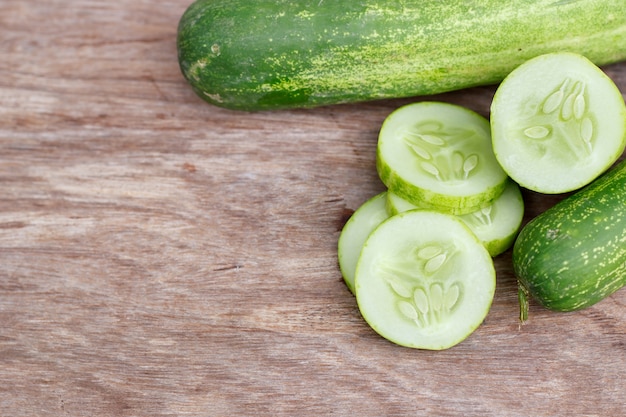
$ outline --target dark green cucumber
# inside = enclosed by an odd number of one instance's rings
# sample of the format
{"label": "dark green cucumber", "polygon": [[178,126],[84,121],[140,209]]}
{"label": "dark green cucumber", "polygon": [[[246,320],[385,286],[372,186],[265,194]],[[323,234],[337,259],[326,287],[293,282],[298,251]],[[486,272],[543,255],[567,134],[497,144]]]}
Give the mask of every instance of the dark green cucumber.
{"label": "dark green cucumber", "polygon": [[532,220],[522,229],[514,245],[513,254],[513,266],[520,285],[521,318],[525,319],[527,311],[526,297],[530,296],[546,308],[557,311],[573,311],[588,307],[600,301],[626,285],[626,159],[583,189],[565,199]]}
{"label": "dark green cucumber", "polygon": [[580,53],[599,65],[626,59],[626,4],[623,0],[451,0],[373,0],[351,1],[309,0],[196,0],[184,13],[179,22],[177,41],[179,63],[183,74],[200,97],[211,103],[232,109],[253,110],[318,106],[348,102],[432,94],[499,82],[513,69],[530,58],[552,51],[568,51]]}

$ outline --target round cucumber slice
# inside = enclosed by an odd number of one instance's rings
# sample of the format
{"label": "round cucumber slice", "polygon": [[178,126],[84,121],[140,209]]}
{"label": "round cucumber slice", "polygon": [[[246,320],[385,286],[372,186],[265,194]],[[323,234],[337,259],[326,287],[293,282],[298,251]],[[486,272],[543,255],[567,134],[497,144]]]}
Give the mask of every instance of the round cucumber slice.
{"label": "round cucumber slice", "polygon": [[[466,224],[486,248],[492,257],[499,255],[511,247],[521,226],[524,213],[524,204],[520,188],[515,182],[509,180],[502,194],[486,206],[470,213],[456,216]],[[391,192],[387,192],[386,210],[390,216],[406,211],[423,207],[411,203]]]}
{"label": "round cucumber slice", "polygon": [[338,240],[338,259],[340,270],[344,280],[350,291],[354,294],[354,274],[361,249],[369,234],[384,220],[388,217],[386,209],[386,192],[382,192],[368,200],[360,206],[357,209],[348,220],[344,226]]}
{"label": "round cucumber slice", "polygon": [[434,207],[439,211],[457,214],[470,212],[496,197],[503,191],[507,176],[498,163],[493,153],[489,121],[476,113],[461,106],[439,102],[418,102],[398,108],[386,118],[380,130],[377,149],[377,171],[383,183],[394,193],[414,204],[424,203]]}
{"label": "round cucumber slice", "polygon": [[492,204],[471,213],[459,216],[459,217],[474,233],[486,248],[492,257],[494,257],[504,252],[512,246],[523,221],[524,209],[524,203],[520,188],[514,181],[509,180],[502,194],[492,202]]}
{"label": "round cucumber slice", "polygon": [[483,203],[482,207],[465,207],[461,209],[449,207],[442,207],[431,204],[424,201],[420,201],[410,202],[393,192],[389,191],[387,195],[387,212],[390,216],[405,211],[418,208],[434,211],[442,212],[446,214],[461,215],[468,213],[472,213],[482,208],[491,204],[490,202]]}
{"label": "round cucumber slice", "polygon": [[572,53],[561,52],[547,54],[534,58],[521,65],[507,76],[496,91],[491,107],[491,121],[494,152],[505,171],[521,186],[541,193],[550,194],[569,192],[588,184],[613,164],[623,152],[626,144],[626,108],[622,95],[611,79],[599,68],[583,56]]}
{"label": "round cucumber slice", "polygon": [[472,232],[457,217],[432,211],[410,210],[391,217],[381,223],[368,237],[361,251],[355,275],[355,291],[358,306],[364,319],[381,336],[399,345],[414,348],[436,350],[447,349],[461,342],[480,326],[489,311],[495,292],[495,270],[492,258]]}
{"label": "round cucumber slice", "polygon": [[428,209],[417,204],[412,203],[399,196],[393,192],[389,191],[386,197],[386,211],[389,216],[393,216],[406,211],[418,209]]}

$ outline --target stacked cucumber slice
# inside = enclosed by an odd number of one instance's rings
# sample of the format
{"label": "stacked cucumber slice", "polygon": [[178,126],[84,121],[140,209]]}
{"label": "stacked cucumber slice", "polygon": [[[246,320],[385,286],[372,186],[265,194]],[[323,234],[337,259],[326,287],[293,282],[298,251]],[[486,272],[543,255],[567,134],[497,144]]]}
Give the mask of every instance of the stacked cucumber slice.
{"label": "stacked cucumber slice", "polygon": [[383,183],[401,197],[414,204],[428,206],[443,212],[462,214],[475,211],[498,196],[505,187],[507,175],[500,166],[493,153],[489,121],[477,113],[460,106],[439,102],[420,102],[401,107],[388,116],[380,130],[377,151],[377,170]]}
{"label": "stacked cucumber slice", "polygon": [[618,159],[626,147],[626,106],[618,89],[600,69],[582,56],[568,53],[552,53],[532,59],[512,72],[497,89],[491,108],[491,120],[461,106],[434,101],[414,103],[398,108],[386,118],[379,133],[376,158],[377,173],[387,189],[358,208],[342,230],[338,243],[339,265],[346,284],[354,295],[363,318],[381,336],[401,346],[434,350],[447,349],[461,342],[480,326],[489,311],[495,291],[495,271],[493,259],[512,247],[522,224],[524,206],[520,186],[546,195],[572,191],[590,183]]}
{"label": "stacked cucumber slice", "polygon": [[472,333],[483,321],[491,305],[495,290],[495,269],[491,258],[484,247],[462,221],[450,215],[428,210],[410,210],[391,217],[381,223],[368,237],[363,247],[356,270],[355,289],[357,303],[363,317],[372,328],[383,337],[399,345],[415,348],[439,350],[454,346]]}
{"label": "stacked cucumber slice", "polygon": [[[509,180],[501,194],[487,205],[468,214],[457,215],[470,229],[487,249],[490,255],[494,257],[504,252],[511,247],[523,219],[524,209],[524,204],[520,187],[514,181]],[[393,215],[406,211],[420,208],[425,209],[430,208],[410,203],[393,192],[386,192],[386,210],[388,215]]]}
{"label": "stacked cucumber slice", "polygon": [[340,269],[345,282],[351,292],[354,293],[354,277],[361,250],[367,238],[376,227],[384,220],[389,217],[386,209],[387,193],[384,192],[371,198],[360,206],[352,215],[343,228],[338,241],[338,253]]}
{"label": "stacked cucumber slice", "polygon": [[361,314],[374,330],[390,341],[408,347],[436,350],[452,347],[468,337],[483,321],[489,311],[495,290],[495,270],[492,258],[510,247],[522,221],[523,203],[519,187],[509,179],[496,160],[492,149],[489,122],[478,114],[461,106],[440,102],[420,102],[404,106],[391,113],[381,128],[377,149],[377,167],[379,175],[388,190],[373,197],[358,208],[346,224],[338,240],[339,265],[347,286],[356,296]]}

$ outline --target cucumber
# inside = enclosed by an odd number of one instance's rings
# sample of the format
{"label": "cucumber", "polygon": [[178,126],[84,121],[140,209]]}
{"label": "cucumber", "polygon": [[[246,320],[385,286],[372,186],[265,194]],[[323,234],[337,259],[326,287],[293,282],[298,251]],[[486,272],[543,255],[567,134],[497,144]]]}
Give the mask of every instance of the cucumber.
{"label": "cucumber", "polygon": [[489,205],[474,212],[459,216],[460,219],[471,229],[493,257],[501,254],[507,250],[512,246],[523,221],[524,209],[524,203],[520,188],[514,181],[509,180],[502,194]]}
{"label": "cucumber", "polygon": [[529,222],[521,231],[514,245],[513,254],[513,265],[520,287],[521,319],[525,320],[527,316],[529,295],[546,308],[557,311],[572,311],[590,307],[626,285],[626,161],[622,161],[612,169],[583,189],[561,201]]}
{"label": "cucumber", "polygon": [[386,200],[386,210],[388,215],[391,216],[407,211],[417,209],[429,209],[426,205],[423,206],[411,203],[396,194],[392,192],[388,192]]}
{"label": "cucumber", "polygon": [[177,35],[178,60],[182,73],[196,93],[205,100],[216,105],[233,109],[254,110],[316,106],[376,99],[434,94],[478,85],[495,84],[521,63],[537,55],[558,50],[577,52],[586,56],[599,65],[626,60],[626,3],[622,0],[451,0],[406,0],[402,1],[380,0],[349,1],[311,0],[197,0],[181,15]]}
{"label": "cucumber", "polygon": [[524,187],[540,193],[553,194],[569,192],[583,187],[609,168],[622,154],[626,145],[626,106],[620,90],[603,71],[586,58],[577,54],[561,52],[542,55],[526,62],[511,72],[497,89],[491,107],[491,121],[494,152],[497,159],[509,176]]}
{"label": "cucumber", "polygon": [[355,290],[358,307],[365,321],[381,336],[398,345],[419,349],[440,350],[449,348],[464,340],[480,326],[490,309],[495,291],[495,270],[492,258],[470,230],[457,217],[436,212],[421,210],[410,210],[391,217],[384,221],[370,234],[362,248],[355,274]]}
{"label": "cucumber", "polygon": [[363,245],[370,233],[384,220],[389,217],[386,210],[387,192],[383,192],[370,198],[357,209],[348,220],[342,229],[338,242],[338,262],[342,276],[349,290],[354,294],[354,275],[359,256]]}
{"label": "cucumber", "polygon": [[[522,223],[524,211],[524,204],[520,187],[510,179],[502,194],[494,200],[489,205],[471,213],[456,216],[470,228],[487,249],[491,256],[494,257],[504,252],[512,246]],[[405,211],[419,208],[426,209],[412,204],[391,192],[388,192],[386,198],[386,211],[389,216]]]}
{"label": "cucumber", "polygon": [[426,101],[405,105],[393,111],[384,121],[380,130],[377,147],[376,166],[380,178],[390,191],[416,205],[426,205],[442,212],[453,214],[463,214],[476,211],[500,195],[505,188],[508,177],[496,160],[493,152],[489,120],[465,107],[442,102]]}

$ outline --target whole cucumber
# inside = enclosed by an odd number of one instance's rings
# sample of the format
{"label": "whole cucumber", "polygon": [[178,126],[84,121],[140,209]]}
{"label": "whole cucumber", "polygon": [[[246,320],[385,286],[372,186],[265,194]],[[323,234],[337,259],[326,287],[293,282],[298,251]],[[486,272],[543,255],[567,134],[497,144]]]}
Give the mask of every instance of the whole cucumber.
{"label": "whole cucumber", "polygon": [[600,301],[626,285],[626,159],[583,189],[561,201],[529,222],[521,231],[516,240],[513,250],[513,266],[520,285],[521,319],[525,319],[528,306],[526,296],[530,296],[546,308],[557,311],[573,311],[588,307]]}
{"label": "whole cucumber", "polygon": [[380,99],[434,94],[474,86],[498,83],[515,67],[534,56],[553,51],[571,51],[584,55],[598,65],[608,64],[626,59],[626,2],[622,0],[371,0],[349,1],[314,0],[198,0],[191,4],[180,19],[177,38],[178,58],[182,73],[200,97],[218,106],[251,111],[269,109],[307,107]]}

